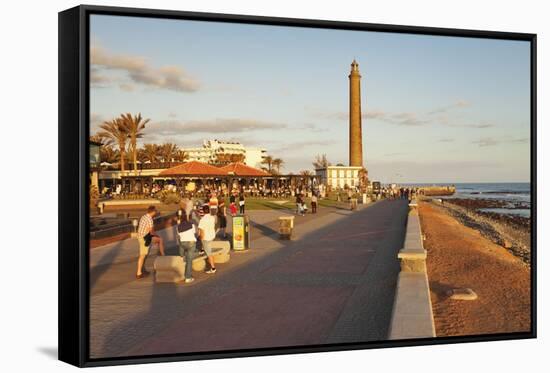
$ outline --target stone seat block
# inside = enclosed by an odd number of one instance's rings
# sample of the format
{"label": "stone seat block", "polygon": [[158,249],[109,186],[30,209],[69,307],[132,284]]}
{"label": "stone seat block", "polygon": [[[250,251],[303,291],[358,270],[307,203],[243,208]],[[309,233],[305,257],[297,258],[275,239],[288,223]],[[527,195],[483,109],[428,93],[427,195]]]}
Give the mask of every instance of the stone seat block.
{"label": "stone seat block", "polygon": [[399,259],[422,260],[424,260],[427,258],[427,254],[426,250],[422,249],[403,249],[399,251],[398,256]]}
{"label": "stone seat block", "polygon": [[216,240],[211,242],[211,246],[212,250],[214,256],[220,255],[229,254],[230,250],[230,242],[228,241],[220,241]]}
{"label": "stone seat block", "polygon": [[[206,256],[202,255],[201,256],[197,256],[197,257],[193,259],[192,265],[192,269],[197,272],[204,271],[206,267]],[[184,263],[185,265],[185,260]]]}
{"label": "stone seat block", "polygon": [[212,251],[214,259],[214,263],[218,264],[221,263],[225,263],[229,261],[230,257],[230,242],[228,241],[212,241],[211,244]]}
{"label": "stone seat block", "polygon": [[182,257],[178,256],[159,256],[155,259],[154,264],[155,276],[156,282],[178,282],[184,279],[184,261]]}
{"label": "stone seat block", "polygon": [[214,263],[218,264],[222,264],[228,262],[230,259],[230,254],[228,253],[224,253],[226,254],[219,254],[214,256]]}
{"label": "stone seat block", "polygon": [[[185,263],[185,259],[178,255],[168,255],[164,256],[157,256],[154,262],[154,266],[156,282],[178,282],[184,279]],[[192,268],[195,271],[203,271],[206,267],[205,255],[201,255],[193,259]]]}

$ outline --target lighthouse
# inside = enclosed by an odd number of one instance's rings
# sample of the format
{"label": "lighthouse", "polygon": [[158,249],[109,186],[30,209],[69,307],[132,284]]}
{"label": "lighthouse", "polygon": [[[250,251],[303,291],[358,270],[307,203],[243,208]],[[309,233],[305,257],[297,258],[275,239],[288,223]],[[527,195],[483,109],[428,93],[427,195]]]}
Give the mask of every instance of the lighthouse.
{"label": "lighthouse", "polygon": [[320,183],[328,188],[328,190],[335,189],[357,190],[364,193],[368,185],[368,172],[364,165],[362,143],[362,125],[361,102],[361,93],[360,86],[361,76],[359,72],[359,65],[354,59],[351,65],[351,70],[348,77],[349,79],[349,166],[341,164],[331,165],[316,169],[316,173],[320,178]]}
{"label": "lighthouse", "polygon": [[351,65],[351,70],[349,76],[349,166],[363,167],[362,135],[361,92],[360,86],[361,76],[359,72],[359,66],[355,59],[354,59]]}

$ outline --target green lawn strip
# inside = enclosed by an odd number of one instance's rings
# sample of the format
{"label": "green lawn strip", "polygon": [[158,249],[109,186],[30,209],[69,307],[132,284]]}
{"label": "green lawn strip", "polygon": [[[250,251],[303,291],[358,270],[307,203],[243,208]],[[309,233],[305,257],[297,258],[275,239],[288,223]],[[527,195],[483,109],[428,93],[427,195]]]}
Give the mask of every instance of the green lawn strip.
{"label": "green lawn strip", "polygon": [[[245,206],[247,210],[295,210],[296,207],[295,202],[295,197],[275,199],[271,198],[265,198],[249,197],[245,199]],[[347,207],[348,205],[347,199],[340,201],[341,202],[328,198],[318,198],[318,207]],[[178,208],[178,204],[161,204],[156,206],[163,214],[167,213],[176,212]],[[311,198],[306,198],[305,200],[308,207],[311,208]],[[229,199],[225,198],[225,204],[226,208],[229,208]],[[136,210],[141,211],[141,208]]]}

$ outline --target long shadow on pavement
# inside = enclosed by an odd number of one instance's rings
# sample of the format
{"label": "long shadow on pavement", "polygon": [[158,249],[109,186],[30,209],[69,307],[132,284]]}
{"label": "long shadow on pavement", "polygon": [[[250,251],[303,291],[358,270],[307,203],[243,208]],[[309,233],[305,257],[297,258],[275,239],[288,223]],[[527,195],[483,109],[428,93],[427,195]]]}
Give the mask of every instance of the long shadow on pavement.
{"label": "long shadow on pavement", "polygon": [[[233,298],[252,301],[246,290],[255,285],[275,290],[284,282],[291,293],[295,287],[313,286],[349,288],[351,292],[344,303],[339,303],[339,312],[334,312],[336,305],[332,305],[331,312],[336,318],[323,326],[322,334],[316,334],[316,344],[366,341],[386,339],[390,320],[396,281],[399,268],[396,255],[403,243],[407,204],[393,201],[383,201],[355,213],[349,214],[328,225],[312,231],[295,241],[276,241],[279,246],[233,270],[229,266],[210,279],[189,287],[173,284],[151,284],[150,307],[130,319],[122,319],[120,324],[110,330],[102,342],[102,347],[96,349],[96,357],[126,356],[130,354],[152,354],[165,353],[169,350],[151,349],[149,341],[176,334],[177,338],[171,338],[172,343],[196,346],[200,352],[201,341],[186,341],[186,336],[196,335],[197,331],[181,330],[176,327],[179,320],[184,320],[197,311],[203,313],[196,316],[201,322],[195,326],[207,337],[212,333],[223,338],[229,333],[247,333],[247,330],[231,330],[231,320],[226,317],[232,314],[232,310],[223,308],[225,302],[232,304],[229,300]],[[340,249],[348,255],[364,258],[365,262],[357,263],[349,258],[344,258],[342,268],[354,264],[353,273],[318,272],[308,273],[307,260],[303,261],[305,268],[298,265],[304,256],[314,262],[316,250],[325,250],[325,256],[320,259],[330,262],[327,252],[334,249],[337,256]],[[346,229],[371,229],[382,232],[391,232],[361,240],[355,239],[354,248],[346,249]],[[302,325],[295,325],[300,328],[309,315],[300,314],[300,310],[278,309],[274,303],[272,312],[282,312],[275,316],[280,320],[298,317]],[[272,328],[269,318],[251,323],[258,329],[253,333],[262,333],[261,328]],[[322,270],[328,263],[318,261],[312,266]],[[263,228],[264,234],[272,235],[277,232],[270,228]],[[290,329],[280,329],[277,341]],[[319,239],[332,235],[337,239],[325,241]],[[282,293],[280,300],[283,304],[287,300]],[[295,345],[297,341],[289,340],[287,345]],[[176,352],[187,352],[190,350],[176,350]],[[214,313],[207,317],[204,313]],[[136,299],[140,304],[144,300]]]}

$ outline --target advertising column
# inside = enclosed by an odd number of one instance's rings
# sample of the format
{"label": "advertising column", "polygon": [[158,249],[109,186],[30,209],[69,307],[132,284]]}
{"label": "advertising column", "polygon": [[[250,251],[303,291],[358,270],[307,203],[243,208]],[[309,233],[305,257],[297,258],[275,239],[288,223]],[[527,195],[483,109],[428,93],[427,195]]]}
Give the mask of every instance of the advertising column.
{"label": "advertising column", "polygon": [[237,251],[241,251],[249,249],[249,221],[248,216],[244,215],[239,215],[232,218],[232,228],[233,236],[232,241],[233,250]]}

